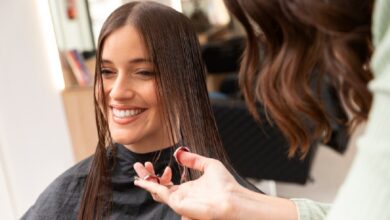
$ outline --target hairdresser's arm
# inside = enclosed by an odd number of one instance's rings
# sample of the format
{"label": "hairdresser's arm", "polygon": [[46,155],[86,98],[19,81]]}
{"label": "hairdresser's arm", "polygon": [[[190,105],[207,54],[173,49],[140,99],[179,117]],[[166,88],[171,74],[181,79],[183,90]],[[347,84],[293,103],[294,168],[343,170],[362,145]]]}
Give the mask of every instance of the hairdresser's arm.
{"label": "hairdresser's arm", "polygon": [[221,162],[192,153],[187,152],[183,152],[178,159],[185,166],[202,172],[203,174],[199,179],[191,181],[172,187],[161,185],[151,181],[141,180],[147,169],[139,164],[134,166],[141,179],[136,181],[135,184],[151,192],[158,201],[163,202],[167,204],[180,215],[195,219],[282,219],[286,220],[290,219],[294,220],[298,218],[296,207],[294,203],[287,199],[272,197],[253,192],[239,185]]}
{"label": "hairdresser's arm", "polygon": [[317,202],[307,199],[299,198],[301,199],[291,199],[295,204],[297,207],[299,218],[301,220],[324,220],[327,215],[332,205],[323,203]]}
{"label": "hairdresser's arm", "polygon": [[374,219],[390,219],[390,131],[390,12],[390,0],[376,0],[373,21],[373,35],[375,50],[372,59],[371,66],[374,73],[374,79],[370,82],[369,87],[373,94],[373,101],[365,132],[357,142],[358,150],[353,164],[346,180],[338,194],[333,207],[329,214],[328,219],[332,220],[355,219],[353,220]]}

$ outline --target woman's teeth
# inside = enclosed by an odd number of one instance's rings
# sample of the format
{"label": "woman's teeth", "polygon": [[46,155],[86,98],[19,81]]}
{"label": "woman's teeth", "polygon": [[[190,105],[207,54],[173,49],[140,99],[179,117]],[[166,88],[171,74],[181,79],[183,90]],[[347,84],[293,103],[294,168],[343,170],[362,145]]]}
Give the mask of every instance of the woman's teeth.
{"label": "woman's teeth", "polygon": [[125,110],[113,109],[113,115],[116,117],[121,118],[134,116],[139,114],[145,110],[139,109],[131,109]]}

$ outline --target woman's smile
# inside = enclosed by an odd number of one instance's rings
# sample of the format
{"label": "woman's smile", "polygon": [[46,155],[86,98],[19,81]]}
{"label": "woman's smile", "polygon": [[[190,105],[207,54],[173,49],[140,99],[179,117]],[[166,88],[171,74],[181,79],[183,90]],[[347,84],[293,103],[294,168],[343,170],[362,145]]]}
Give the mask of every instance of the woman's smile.
{"label": "woman's smile", "polygon": [[125,125],[131,123],[141,117],[143,112],[144,113],[147,109],[146,108],[132,107],[126,107],[128,108],[120,107],[111,107],[111,111],[114,122],[121,125]]}

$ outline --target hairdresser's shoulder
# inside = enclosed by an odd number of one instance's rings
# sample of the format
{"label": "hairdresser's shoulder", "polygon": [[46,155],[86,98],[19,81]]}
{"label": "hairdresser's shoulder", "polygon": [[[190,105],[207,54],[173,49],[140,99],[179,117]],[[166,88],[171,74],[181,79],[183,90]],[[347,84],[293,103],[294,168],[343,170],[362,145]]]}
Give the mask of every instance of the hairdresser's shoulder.
{"label": "hairdresser's shoulder", "polygon": [[46,219],[73,219],[77,216],[78,205],[81,197],[84,184],[87,175],[92,162],[92,157],[88,157],[67,170],[54,180],[41,194],[33,206],[25,213],[21,219],[25,220]]}

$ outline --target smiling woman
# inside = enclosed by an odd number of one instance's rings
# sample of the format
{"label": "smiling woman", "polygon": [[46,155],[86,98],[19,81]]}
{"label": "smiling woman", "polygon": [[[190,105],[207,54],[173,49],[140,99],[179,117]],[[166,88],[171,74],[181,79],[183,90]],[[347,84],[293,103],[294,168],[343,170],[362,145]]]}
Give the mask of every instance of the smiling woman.
{"label": "smiling woman", "polygon": [[[157,174],[172,175],[172,183],[177,184],[183,181],[199,178],[200,172],[186,170],[173,159],[173,153],[180,145],[187,145],[193,152],[220,160],[234,173],[225,156],[218,133],[208,97],[205,79],[206,74],[197,37],[189,21],[185,16],[170,8],[153,2],[134,2],[123,5],[113,12],[104,23],[99,37],[96,60],[96,71],[94,84],[96,121],[99,139],[95,154],[71,168],[55,180],[41,195],[35,205],[24,215],[23,219],[145,219],[181,219],[168,205],[155,202],[148,192],[134,185],[134,177],[136,173],[133,167],[135,163],[140,162]],[[244,186],[255,191],[259,191],[235,173],[235,178]],[[145,161],[153,161],[153,168]],[[166,166],[173,167],[167,172]]]}
{"label": "smiling woman", "polygon": [[163,146],[170,146],[169,136],[166,126],[164,127],[160,108],[157,101],[157,95],[154,68],[153,64],[150,60],[147,50],[138,32],[134,26],[127,25],[113,32],[106,40],[103,47],[101,71],[105,96],[108,104],[108,121],[111,134],[113,140],[124,145],[133,152],[144,153],[158,150]]}

